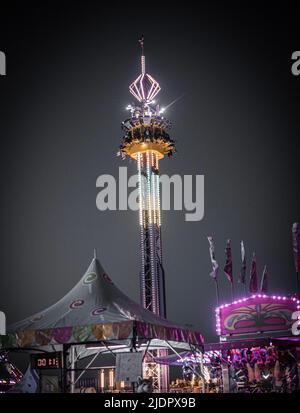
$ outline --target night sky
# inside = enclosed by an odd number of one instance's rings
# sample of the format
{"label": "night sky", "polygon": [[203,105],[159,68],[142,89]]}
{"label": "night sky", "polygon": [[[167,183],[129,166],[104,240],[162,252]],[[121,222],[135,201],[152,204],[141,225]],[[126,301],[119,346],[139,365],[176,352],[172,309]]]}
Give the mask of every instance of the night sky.
{"label": "night sky", "polygon": [[[160,161],[160,172],[167,174],[205,174],[205,218],[199,222],[185,222],[184,211],[162,211],[163,254],[166,277],[168,318],[178,323],[198,325],[207,342],[217,340],[214,331],[215,294],[206,235],[213,235],[220,268],[224,266],[225,239],[232,238],[234,275],[236,281],[240,268],[240,239],[245,241],[249,273],[252,250],[256,252],[259,276],[265,263],[269,268],[270,292],[293,293],[296,287],[291,245],[291,224],[300,220],[299,171],[299,124],[300,78],[291,74],[291,52],[300,50],[299,13],[286,5],[250,6],[218,5],[212,2],[195,7],[194,2],[177,4],[110,2],[110,8],[99,2],[52,2],[30,7],[30,2],[20,6],[18,2],[10,2],[10,10],[1,5],[0,20],[0,49],[7,55],[7,76],[0,76],[1,198],[0,223],[0,309],[6,313],[9,323],[22,319],[52,304],[64,295],[81,277],[92,259],[94,246],[105,269],[117,285],[133,299],[139,300],[139,240],[138,213],[129,211],[99,211],[96,207],[96,179],[101,174],[118,175],[118,167],[128,165],[130,174],[135,172],[135,162],[125,162],[116,156],[122,135],[120,123],[128,114],[124,107],[133,100],[127,88],[139,72],[139,36],[144,33],[147,69],[163,86],[158,98],[163,106],[182,95],[185,96],[165,113],[173,124],[171,135],[177,142],[177,158]],[[227,279],[220,271],[221,298],[229,300],[230,290]],[[236,283],[236,293],[242,290]]]}

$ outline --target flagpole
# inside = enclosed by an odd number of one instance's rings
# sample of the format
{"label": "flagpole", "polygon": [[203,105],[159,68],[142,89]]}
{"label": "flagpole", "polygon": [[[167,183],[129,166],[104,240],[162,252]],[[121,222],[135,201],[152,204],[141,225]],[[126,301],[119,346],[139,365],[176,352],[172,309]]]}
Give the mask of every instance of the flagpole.
{"label": "flagpole", "polygon": [[232,303],[234,300],[234,289],[233,282],[231,282],[231,293]]}
{"label": "flagpole", "polygon": [[215,287],[216,293],[217,307],[219,307],[219,288],[217,278],[215,278]]}
{"label": "flagpole", "polygon": [[300,298],[300,285],[299,280],[300,260],[300,227],[298,222],[294,222],[292,226],[292,239],[293,251],[295,267],[296,272],[297,294],[298,298]]}

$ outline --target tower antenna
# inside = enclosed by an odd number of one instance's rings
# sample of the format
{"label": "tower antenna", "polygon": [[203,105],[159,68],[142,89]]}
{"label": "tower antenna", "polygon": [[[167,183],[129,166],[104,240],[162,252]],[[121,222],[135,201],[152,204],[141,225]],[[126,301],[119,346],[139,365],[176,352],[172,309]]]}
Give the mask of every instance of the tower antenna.
{"label": "tower antenna", "polygon": [[153,102],[154,97],[158,94],[161,89],[159,84],[150,74],[146,73],[145,65],[144,44],[144,36],[142,35],[139,41],[141,48],[141,73],[129,87],[130,93],[141,103],[144,108]]}
{"label": "tower antenna", "polygon": [[145,74],[145,63],[144,46],[144,35],[142,35],[139,40],[139,41],[141,48],[141,73],[144,74]]}

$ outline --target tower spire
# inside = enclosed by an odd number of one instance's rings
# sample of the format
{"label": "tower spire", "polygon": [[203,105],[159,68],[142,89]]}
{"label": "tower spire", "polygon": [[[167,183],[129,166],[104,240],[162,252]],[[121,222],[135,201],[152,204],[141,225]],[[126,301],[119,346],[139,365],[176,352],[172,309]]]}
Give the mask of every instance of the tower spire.
{"label": "tower spire", "polygon": [[150,75],[146,71],[145,65],[144,44],[144,36],[142,35],[139,41],[141,48],[141,73],[129,87],[130,92],[143,106],[147,106],[153,102],[154,97],[158,94],[161,89],[159,83]]}
{"label": "tower spire", "polygon": [[141,72],[143,76],[146,73],[145,68],[145,63],[144,46],[144,35],[142,35],[139,40],[139,41],[141,48]]}

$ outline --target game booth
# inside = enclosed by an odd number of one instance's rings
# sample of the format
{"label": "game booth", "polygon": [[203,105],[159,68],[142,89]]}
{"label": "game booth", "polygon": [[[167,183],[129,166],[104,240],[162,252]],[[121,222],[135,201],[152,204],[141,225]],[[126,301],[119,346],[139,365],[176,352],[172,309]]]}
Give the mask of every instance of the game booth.
{"label": "game booth", "polygon": [[189,392],[202,387],[204,381],[205,392],[214,393],[233,393],[237,392],[252,393],[281,392],[290,393],[300,389],[300,337],[293,335],[292,326],[296,321],[295,314],[300,308],[300,300],[295,296],[284,296],[260,294],[253,294],[248,297],[237,300],[229,304],[224,304],[215,309],[216,321],[216,329],[220,342],[204,345],[205,351],[202,364],[203,370],[201,377],[197,372],[201,364],[199,358],[190,352],[183,352],[178,355],[171,355],[157,359],[159,363],[170,365],[182,366],[182,378],[176,380],[171,383],[171,391],[178,392]]}

